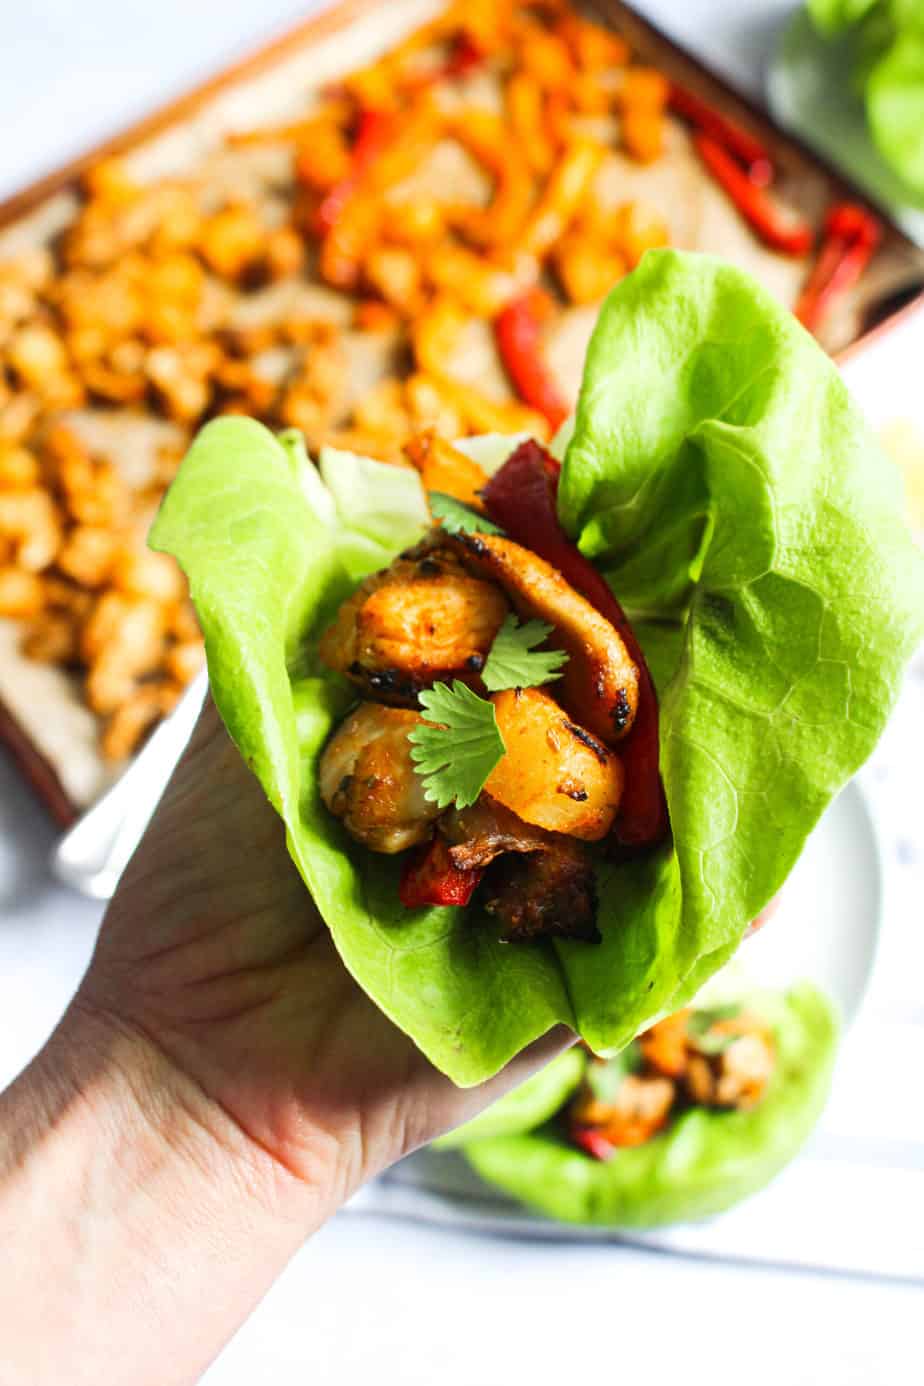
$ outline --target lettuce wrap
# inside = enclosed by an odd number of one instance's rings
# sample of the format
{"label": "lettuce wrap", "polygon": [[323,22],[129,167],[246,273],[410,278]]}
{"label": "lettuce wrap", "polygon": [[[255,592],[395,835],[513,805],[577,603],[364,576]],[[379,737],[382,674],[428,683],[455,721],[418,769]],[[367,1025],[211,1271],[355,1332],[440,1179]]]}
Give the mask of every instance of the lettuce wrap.
{"label": "lettuce wrap", "polygon": [[902,191],[916,206],[924,206],[924,9],[918,0],[808,0],[807,11],[817,31],[825,39],[839,41],[844,58],[851,68],[854,87],[863,98],[870,132],[880,155],[902,181]]}
{"label": "lettuce wrap", "polygon": [[[748,998],[748,1008],[762,1015],[772,1028],[776,1046],[776,1068],[763,1098],[753,1110],[731,1111],[693,1107],[682,1114],[663,1132],[639,1147],[621,1149],[607,1162],[600,1162],[567,1144],[556,1125],[549,1123],[539,1129],[481,1139],[473,1122],[459,1132],[463,1153],[480,1176],[516,1199],[552,1218],[583,1225],[639,1228],[700,1219],[722,1211],[763,1187],[793,1158],[814,1127],[827,1097],[837,1045],[837,1023],[829,1002],[811,985],[803,982],[780,997],[767,993]],[[501,1123],[508,1096],[485,1113]]]}
{"label": "lettuce wrap", "polygon": [[[827,804],[873,749],[895,699],[903,665],[923,632],[922,564],[903,525],[898,477],[870,435],[830,361],[797,322],[746,274],[710,257],[652,251],[606,300],[592,340],[559,488],[559,517],[629,610],[661,695],[661,765],[674,842],[629,862],[598,862],[599,947],[566,940],[504,945],[478,907],[403,909],[398,898],[399,860],[362,849],[324,808],[318,785],[318,761],[327,737],[356,695],[318,662],[316,641],[362,574],[378,569],[425,531],[429,517],[417,473],[323,449],[317,470],[297,438],[240,418],[214,420],[195,439],[152,529],[152,546],[176,556],[185,572],[205,637],[212,693],[226,726],[285,824],[288,847],[350,973],[381,1009],[457,1085],[479,1084],[556,1023],[567,1023],[599,1053],[616,1053],[657,1014],[680,1006],[734,951],[748,923],[778,890]],[[494,468],[504,456],[496,438],[468,449]]]}

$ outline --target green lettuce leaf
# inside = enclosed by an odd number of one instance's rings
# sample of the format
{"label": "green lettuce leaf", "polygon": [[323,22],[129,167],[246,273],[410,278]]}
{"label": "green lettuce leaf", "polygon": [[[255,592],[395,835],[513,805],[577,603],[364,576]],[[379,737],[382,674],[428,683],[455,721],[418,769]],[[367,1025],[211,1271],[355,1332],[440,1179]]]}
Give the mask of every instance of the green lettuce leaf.
{"label": "green lettuce leaf", "polygon": [[[627,605],[649,618],[638,627],[661,690],[661,763],[676,848],[666,869],[677,869],[683,925],[675,946],[680,968],[700,985],[787,876],[822,811],[874,747],[898,691],[903,666],[924,631],[923,563],[901,521],[900,480],[862,423],[835,368],[800,325],[745,274],[717,260],[665,251],[651,253],[606,301],[589,347],[574,435],[566,455],[558,498],[563,521]],[[601,1010],[595,1005],[590,1045],[599,1047]]]}
{"label": "green lettuce leaf", "polygon": [[818,30],[826,35],[834,35],[842,32],[855,24],[880,3],[880,0],[808,0],[807,9]]}
{"label": "green lettuce leaf", "polygon": [[456,1149],[469,1143],[532,1130],[549,1120],[578,1088],[587,1064],[587,1055],[582,1049],[572,1048],[554,1059],[544,1068],[471,1120],[433,1143],[435,1149]]}
{"label": "green lettuce leaf", "polygon": [[[831,363],[796,323],[745,275],[705,258],[663,252],[649,255],[607,300],[595,335],[561,482],[562,517],[637,614],[640,637],[663,697],[662,763],[675,840],[640,860],[598,865],[600,946],[550,941],[519,948],[498,942],[495,924],[476,907],[403,910],[396,894],[401,861],[362,850],[324,807],[318,790],[318,762],[325,740],[355,695],[319,664],[316,641],[358,578],[387,562],[422,531],[426,501],[416,472],[324,452],[325,499],[304,449],[246,419],[217,419],[198,435],[160,511],[151,543],[179,558],[205,633],[213,695],[227,726],[285,823],[289,848],[352,975],[386,1014],[459,1085],[478,1084],[559,1021],[571,1025],[600,1053],[616,1052],[656,1015],[678,1004],[733,952],[747,923],[779,888],[825,804],[872,749],[896,693],[900,670],[922,624],[921,569],[900,522],[897,482],[851,405]],[[504,449],[491,439],[491,466]]]}
{"label": "green lettuce leaf", "polygon": [[805,983],[791,989],[784,997],[749,1001],[749,1008],[763,1011],[775,1031],[778,1063],[762,1102],[751,1111],[729,1112],[691,1108],[663,1133],[642,1146],[619,1151],[604,1164],[567,1145],[553,1128],[480,1140],[463,1146],[464,1154],[481,1177],[523,1203],[552,1218],[573,1223],[615,1227],[647,1227],[703,1218],[724,1210],[767,1184],[793,1157],[813,1129],[827,1097],[837,1044],[837,1021],[828,1001],[814,988]]}
{"label": "green lettuce leaf", "polygon": [[829,57],[832,64],[850,70],[854,89],[864,98],[869,129],[877,151],[901,181],[897,193],[916,205],[924,204],[924,9],[919,0],[808,0],[807,11],[820,36],[836,44]]}
{"label": "green lettuce leaf", "polygon": [[899,36],[885,54],[871,65],[866,80],[866,104],[871,134],[882,156],[918,196],[924,196],[924,16],[920,31],[909,30]]}
{"label": "green lettuce leaf", "polygon": [[[337,520],[339,555],[350,576],[358,579],[388,564],[395,553],[416,543],[431,523],[429,509],[418,472],[409,468],[397,467],[339,449],[322,447],[319,459],[319,478],[334,504]],[[317,507],[317,487],[311,486],[310,500]],[[304,466],[314,470],[305,455]]]}

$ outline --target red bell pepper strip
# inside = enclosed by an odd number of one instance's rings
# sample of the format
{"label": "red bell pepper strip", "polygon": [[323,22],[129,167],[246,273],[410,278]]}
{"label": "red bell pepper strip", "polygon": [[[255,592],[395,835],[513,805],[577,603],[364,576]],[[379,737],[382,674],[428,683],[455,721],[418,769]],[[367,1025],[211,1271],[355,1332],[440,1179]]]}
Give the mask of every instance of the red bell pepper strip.
{"label": "red bell pepper strip", "polygon": [[444,80],[458,79],[468,75],[482,65],[486,58],[485,52],[479,47],[471,36],[461,32],[454,40],[447,59],[428,70],[419,71],[402,78],[402,84],[406,91],[420,92]]}
{"label": "red bell pepper strip", "polygon": [[877,218],[858,204],[846,202],[834,204],[827,214],[822,245],[814,266],[796,304],[795,314],[808,330],[815,332],[835,300],[847,292],[862,276],[881,239],[882,227]]}
{"label": "red bell pepper strip", "polygon": [[759,139],[746,130],[729,120],[726,116],[693,93],[673,82],[669,94],[669,105],[672,110],[722,146],[743,164],[751,182],[764,188],[773,180],[774,169],[769,152]]}
{"label": "red bell pepper strip", "polygon": [[339,219],[345,205],[356,189],[362,174],[383,149],[390,136],[393,124],[391,115],[387,112],[371,108],[360,112],[352,153],[352,166],[350,174],[332,186],[322,200],[315,215],[315,228],[320,236],[326,235]]}
{"label": "red bell pepper strip", "polygon": [[639,698],[634,723],[617,748],[626,773],[623,797],[613,830],[617,842],[626,848],[639,849],[664,840],[670,828],[659,768],[658,698],[645,659],[630,623],[606,581],[566,535],[558,519],[556,500],[560,466],[543,447],[531,439],[520,445],[482,490],[482,499],[489,517],[500,525],[513,540],[533,550],[548,562],[616,628],[639,672]]}
{"label": "red bell pepper strip", "polygon": [[399,898],[404,908],[415,909],[430,905],[451,906],[466,906],[484,874],[481,869],[458,869],[452,862],[446,841],[437,833],[429,843],[424,844],[406,858],[399,885]]}
{"label": "red bell pepper strip", "polygon": [[698,132],[692,136],[693,145],[706,167],[762,241],[780,253],[797,258],[804,256],[811,250],[814,239],[813,230],[807,222],[784,217],[763,188],[754,183],[740,163],[720,143],[706,133]]}
{"label": "red bell pepper strip", "polygon": [[480,67],[485,60],[486,55],[484,51],[468,33],[463,32],[456,37],[450,56],[438,71],[437,78],[456,78],[465,76]]}
{"label": "red bell pepper strip", "polygon": [[500,313],[494,321],[495,338],[503,364],[519,397],[527,404],[545,417],[553,434],[571,411],[544,362],[541,324],[548,311],[548,298],[540,289],[532,288],[512,300]]}
{"label": "red bell pepper strip", "polygon": [[608,1161],[616,1153],[616,1147],[599,1131],[594,1128],[574,1125],[569,1129],[569,1135],[571,1139],[578,1147],[598,1161]]}

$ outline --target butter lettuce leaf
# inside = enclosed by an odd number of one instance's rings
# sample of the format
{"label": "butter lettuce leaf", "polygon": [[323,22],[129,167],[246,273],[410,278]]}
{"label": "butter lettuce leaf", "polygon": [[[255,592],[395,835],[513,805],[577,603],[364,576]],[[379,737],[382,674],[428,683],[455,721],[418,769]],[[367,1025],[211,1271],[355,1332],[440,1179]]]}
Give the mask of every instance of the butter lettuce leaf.
{"label": "butter lettuce leaf", "polygon": [[818,30],[827,35],[835,35],[855,24],[879,4],[879,0],[808,0],[807,9]]}
{"label": "butter lettuce leaf", "polygon": [[[653,251],[605,303],[590,345],[572,440],[564,464],[559,495],[561,518],[625,603],[649,618],[639,628],[661,690],[661,763],[674,837],[684,937],[695,942],[696,959],[723,954],[783,882],[828,802],[870,754],[896,697],[904,664],[924,632],[924,566],[901,520],[900,480],[861,420],[835,368],[801,326],[744,273],[716,259]],[[652,569],[651,553],[676,566],[671,583]]]}
{"label": "butter lettuce leaf", "polygon": [[[832,364],[801,328],[746,275],[707,258],[658,251],[617,287],[601,311],[562,473],[561,516],[631,610],[663,700],[662,768],[673,825],[673,843],[635,861],[601,861],[597,870],[600,946],[558,941],[519,947],[498,942],[495,924],[477,907],[404,910],[397,897],[400,860],[370,853],[353,842],[320,801],[317,764],[326,739],[355,695],[317,660],[317,640],[358,578],[393,558],[423,527],[426,501],[416,472],[325,452],[320,479],[302,448],[247,419],[218,419],[199,433],[151,531],[153,545],[179,558],[205,634],[213,696],[228,728],[285,824],[290,852],[329,927],[345,965],[378,1006],[459,1085],[478,1084],[559,1021],[572,1026],[600,1053],[617,1052],[649,1021],[704,981],[734,951],[746,925],[780,887],[824,806],[870,752],[894,700],[902,666],[923,627],[922,567],[902,526],[897,479],[855,411]],[[492,439],[491,462],[504,450]]]}
{"label": "butter lettuce leaf", "polygon": [[924,205],[924,9],[919,0],[808,0],[807,13],[820,37],[836,44],[830,55],[832,68],[847,67],[855,90],[864,101],[870,134],[879,154],[898,177],[897,193],[916,206]]}
{"label": "butter lettuce leaf", "polygon": [[924,199],[924,14],[917,30],[910,29],[899,35],[885,53],[869,65],[865,90],[867,114],[873,139],[883,157],[916,194],[919,201]]}
{"label": "butter lettuce leaf", "polygon": [[558,1056],[518,1087],[501,1098],[473,1119],[433,1142],[434,1149],[457,1149],[473,1142],[529,1131],[545,1123],[559,1111],[579,1086],[588,1062],[586,1052],[579,1048],[573,1048]]}
{"label": "butter lettuce leaf", "polygon": [[546,1216],[576,1224],[639,1228],[704,1218],[724,1210],[763,1187],[793,1158],[814,1127],[827,1097],[837,1046],[838,1022],[827,998],[804,982],[781,997],[765,998],[765,1005],[749,1003],[749,1009],[763,1010],[775,1033],[777,1064],[762,1102],[752,1110],[734,1112],[692,1108],[678,1118],[665,1132],[639,1147],[619,1150],[608,1162],[599,1162],[567,1144],[559,1132],[549,1126],[527,1133],[499,1135],[463,1145],[463,1153],[483,1179]]}

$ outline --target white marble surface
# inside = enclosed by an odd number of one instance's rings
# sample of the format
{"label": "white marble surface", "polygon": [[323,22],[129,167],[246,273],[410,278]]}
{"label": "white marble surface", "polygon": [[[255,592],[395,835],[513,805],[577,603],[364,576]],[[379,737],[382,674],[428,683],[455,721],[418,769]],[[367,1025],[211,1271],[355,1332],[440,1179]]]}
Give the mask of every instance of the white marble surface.
{"label": "white marble surface", "polygon": [[[490,1239],[343,1214],[306,1247],[207,1376],[211,1386],[375,1380],[402,1386],[499,1386],[527,1380],[539,1385],[584,1377],[667,1382],[682,1373],[692,1381],[736,1381],[743,1371],[752,1386],[830,1382],[843,1386],[871,1386],[915,1375],[921,1290],[907,1285],[713,1264],[626,1249]],[[288,0],[161,0],[153,7],[134,0],[33,0],[27,5],[4,5],[0,76],[0,195],[31,179],[222,64],[311,7]],[[42,1042],[75,986],[92,948],[100,910],[51,884],[44,865],[54,833],[5,760],[0,757],[0,1084],[10,1078]],[[887,754],[866,774],[889,834],[894,946],[885,960],[904,999],[896,1016],[884,1016],[866,1060],[873,1082],[883,1054],[905,1034],[918,1034],[924,1015],[917,979],[922,975],[921,876],[912,824],[919,819],[918,768],[906,755],[907,745],[919,747],[924,684],[917,678]],[[642,8],[744,87],[757,87],[767,44],[790,4],[775,0],[649,0]],[[847,1099],[835,1103],[828,1118],[851,1127],[864,1115]]]}

